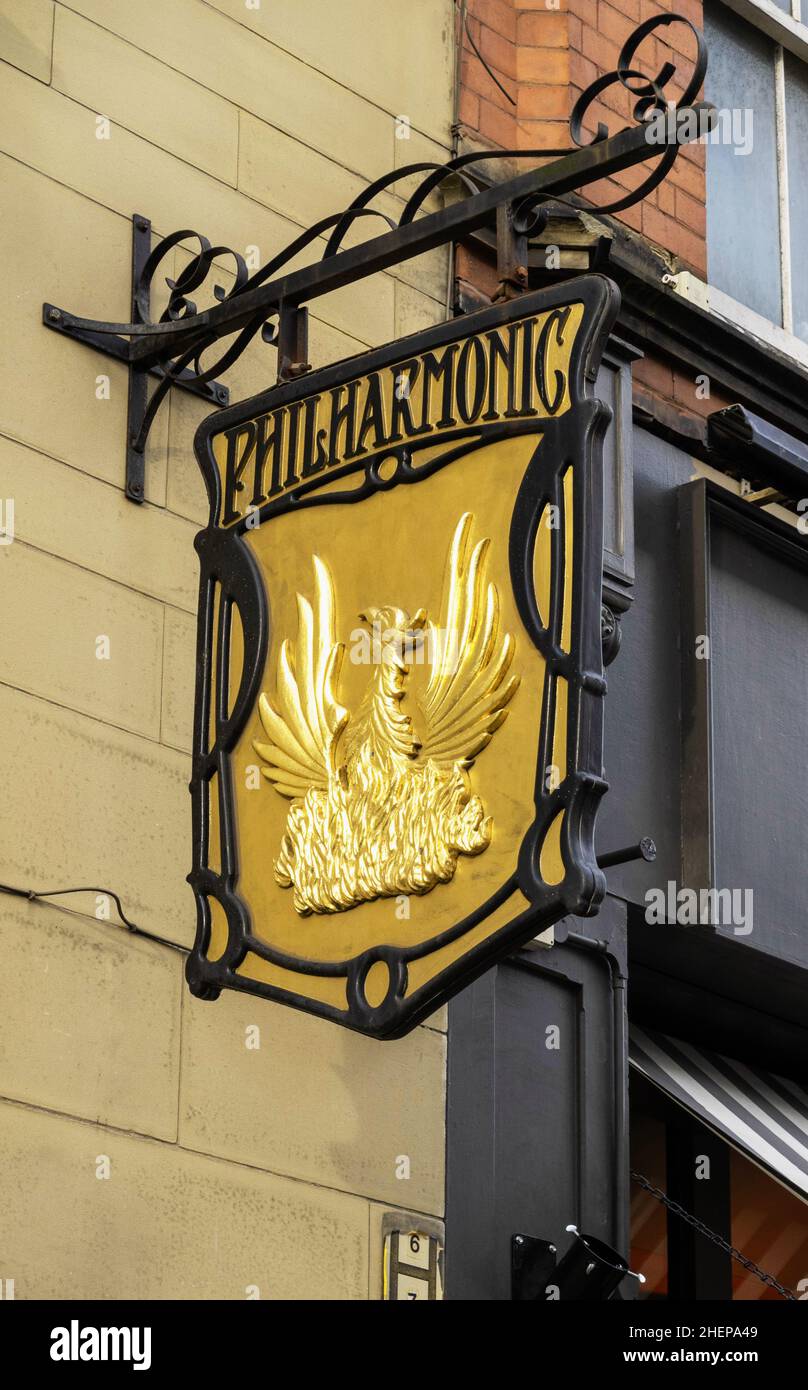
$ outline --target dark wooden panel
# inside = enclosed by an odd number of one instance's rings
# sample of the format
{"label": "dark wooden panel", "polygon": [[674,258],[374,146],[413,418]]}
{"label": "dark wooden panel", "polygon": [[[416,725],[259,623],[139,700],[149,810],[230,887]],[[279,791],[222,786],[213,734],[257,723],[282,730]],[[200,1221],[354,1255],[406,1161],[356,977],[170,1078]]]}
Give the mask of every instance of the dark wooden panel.
{"label": "dark wooden panel", "polygon": [[610,786],[597,827],[598,852],[619,848],[650,834],[657,844],[658,858],[652,867],[641,861],[608,870],[609,890],[640,903],[649,887],[680,877],[680,621],[678,581],[677,489],[692,476],[692,462],[682,451],[638,428],[633,443],[636,577],[633,602],[622,620],[623,639],[619,655],[607,672],[608,690],[605,706],[604,772]]}
{"label": "dark wooden panel", "polygon": [[715,886],[754,894],[752,932],[742,923],[720,926],[722,933],[801,964],[808,964],[808,927],[798,886],[808,858],[808,775],[805,768],[808,745],[808,571],[758,546],[753,537],[712,521],[710,537],[711,579],[710,583],[715,845]]}
{"label": "dark wooden panel", "polygon": [[[503,1300],[510,1299],[510,1240],[518,1231],[553,1241],[563,1253],[570,1241],[565,1229],[568,1222],[625,1249],[627,1160],[622,1119],[626,1100],[625,1015],[619,968],[601,952],[567,942],[546,951],[523,952],[476,982],[450,1005],[447,1170],[447,1296],[456,1299]],[[614,948],[622,958],[625,938],[622,907],[609,899],[598,920],[598,936],[611,934]],[[558,1047],[548,1046],[548,1029],[558,1028]]]}
{"label": "dark wooden panel", "polygon": [[[699,922],[745,950],[753,948],[803,969],[808,965],[808,935],[798,891],[799,870],[808,850],[808,788],[804,774],[804,750],[808,741],[808,692],[805,653],[808,642],[808,544],[796,529],[765,514],[713,484],[700,480],[680,488],[683,580],[682,715],[683,879],[693,890],[715,889],[717,894],[698,903]],[[709,658],[698,660],[692,638],[698,631],[709,638]],[[699,566],[706,571],[702,583],[693,582]]]}

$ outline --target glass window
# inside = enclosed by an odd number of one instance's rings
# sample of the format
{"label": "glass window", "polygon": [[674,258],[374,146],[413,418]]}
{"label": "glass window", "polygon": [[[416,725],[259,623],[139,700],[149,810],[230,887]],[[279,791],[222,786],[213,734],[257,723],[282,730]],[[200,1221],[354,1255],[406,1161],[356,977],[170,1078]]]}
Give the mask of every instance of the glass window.
{"label": "glass window", "polygon": [[790,224],[790,263],[793,309],[793,332],[802,339],[808,341],[808,258],[805,235],[808,224],[808,67],[788,52],[785,57],[786,140],[788,153],[789,220]]}
{"label": "glass window", "polygon": [[[775,1181],[740,1153],[731,1151],[732,1244],[784,1286],[803,1296],[808,1288],[808,1204]],[[782,1295],[761,1281],[737,1262],[733,1262],[733,1299],[741,1301],[754,1300],[782,1300]]]}
{"label": "glass window", "polygon": [[[708,1181],[693,1181],[692,1155],[705,1153],[705,1128],[633,1071],[631,1075],[631,1170],[671,1197],[677,1189],[676,1166],[690,1187],[690,1197],[679,1191],[681,1205],[800,1299],[808,1292],[808,1204],[714,1134],[709,1135],[711,1158]],[[637,1288],[638,1299],[705,1299],[707,1287],[713,1300],[717,1284],[727,1287],[723,1298],[735,1300],[781,1300],[783,1295],[693,1229],[634,1180],[631,1187],[631,1269],[645,1275],[646,1283]],[[708,1277],[704,1265],[714,1266]],[[699,1202],[704,1196],[707,1210]]]}
{"label": "glass window", "polygon": [[723,118],[727,124],[745,119],[740,112],[753,111],[751,153],[741,153],[739,144],[725,140],[707,145],[707,209],[708,273],[710,282],[771,321],[782,325],[779,206],[777,169],[774,44],[719,3],[705,5],[705,35],[709,50],[706,96],[721,112],[732,113]]}
{"label": "glass window", "polygon": [[[707,215],[708,275],[711,283],[764,317],[808,342],[808,259],[804,251],[808,214],[808,65],[753,25],[754,8],[747,22],[718,0],[705,0],[704,30],[710,52],[705,96],[720,110],[720,138],[711,136],[707,145]],[[794,18],[791,0],[780,7]]]}
{"label": "glass window", "polygon": [[[639,1300],[667,1298],[668,1292],[667,1212],[664,1206],[648,1192],[633,1183],[631,1191],[631,1241],[630,1268],[644,1277],[646,1283],[638,1285],[636,1295]],[[633,1107],[631,1133],[631,1166],[661,1190],[665,1190],[665,1125],[663,1120]]]}

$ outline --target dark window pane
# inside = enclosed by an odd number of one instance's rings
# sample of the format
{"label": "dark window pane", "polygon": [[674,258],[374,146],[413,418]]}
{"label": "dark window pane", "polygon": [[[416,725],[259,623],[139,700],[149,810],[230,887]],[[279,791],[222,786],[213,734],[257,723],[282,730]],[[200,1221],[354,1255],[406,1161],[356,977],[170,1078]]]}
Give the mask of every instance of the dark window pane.
{"label": "dark window pane", "polygon": [[719,109],[728,112],[754,111],[752,152],[741,155],[729,141],[707,145],[707,201],[708,275],[711,283],[773,322],[782,323],[777,167],[776,162],[774,47],[773,43],[719,3],[705,5],[705,31],[710,53],[706,95]]}
{"label": "dark window pane", "polygon": [[808,255],[806,251],[806,231],[808,227],[808,66],[789,54],[785,54],[786,93],[786,129],[788,160],[792,295],[795,334],[808,342]]}

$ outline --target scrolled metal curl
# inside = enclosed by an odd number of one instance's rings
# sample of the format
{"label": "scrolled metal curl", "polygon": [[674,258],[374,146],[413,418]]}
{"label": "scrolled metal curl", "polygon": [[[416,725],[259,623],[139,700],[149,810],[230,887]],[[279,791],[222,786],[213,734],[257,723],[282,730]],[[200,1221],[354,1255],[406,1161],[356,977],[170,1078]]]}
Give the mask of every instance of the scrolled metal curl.
{"label": "scrolled metal curl", "polygon": [[[212,291],[219,302],[236,299],[242,294],[263,284],[312,243],[330,232],[321,259],[326,260],[340,252],[349,231],[359,219],[380,218],[389,230],[410,223],[430,193],[451,177],[457,177],[471,193],[479,189],[463,171],[469,165],[494,158],[558,156],[568,151],[533,150],[529,151],[484,151],[461,155],[443,164],[423,162],[396,169],[374,181],[346,208],[321,220],[306,230],[250,277],[244,258],[230,247],[212,245],[206,237],[191,229],[183,229],[164,238],[149,255],[138,278],[135,295],[139,323],[149,324],[151,292],[156,273],[169,252],[185,241],[196,241],[198,248],[176,279],[165,278],[171,295],[159,323],[172,322],[193,318],[198,310],[189,295],[206,281],[219,257],[230,256],[236,265],[235,280],[230,290],[215,284]],[[213,331],[184,353],[164,364],[163,376],[151,396],[133,447],[142,449],[160,405],[179,375],[190,370],[200,386],[212,380],[235,363],[259,330],[265,343],[276,344],[278,337],[278,312],[257,315],[239,330],[232,343],[208,367],[203,367],[201,357],[220,339]],[[386,212],[368,205],[385,189],[420,172],[426,175],[404,206],[397,224]]]}
{"label": "scrolled metal curl", "polygon": [[[703,85],[708,65],[708,51],[703,35],[688,18],[674,13],[655,16],[641,23],[625,42],[620,52],[616,69],[600,76],[577,99],[569,121],[571,139],[581,148],[602,142],[609,138],[609,128],[599,121],[594,137],[587,141],[583,131],[583,120],[590,107],[604,91],[618,82],[636,99],[633,110],[634,119],[638,124],[649,120],[653,113],[667,115],[689,107]],[[633,66],[637,51],[648,36],[656,30],[675,24],[686,25],[695,39],[696,53],[692,74],[683,95],[675,106],[666,99],[665,89],[677,73],[677,66],[669,61],[664,63],[655,77],[650,77]],[[598,208],[600,213],[615,213],[624,210],[644,198],[667,176],[679,153],[679,144],[668,144],[662,149],[656,169],[639,187],[622,199]]]}
{"label": "scrolled metal curl", "polygon": [[[473,167],[485,161],[559,158],[609,139],[609,128],[600,121],[592,139],[585,138],[582,122],[591,106],[608,88],[619,82],[634,98],[633,117],[640,126],[656,114],[674,115],[691,104],[703,84],[709,55],[702,35],[689,20],[678,14],[661,14],[641,23],[622,46],[616,70],[598,77],[577,99],[568,123],[572,145],[560,149],[484,150],[461,154],[443,163],[418,162],[393,170],[372,182],[346,207],[308,227],[251,276],[243,255],[227,246],[212,244],[205,236],[189,228],[174,232],[159,242],[146,259],[134,287],[134,323],[119,324],[73,319],[73,327],[97,334],[141,336],[164,325],[188,325],[184,340],[193,345],[173,356],[168,351],[156,367],[162,377],[149,400],[133,447],[142,450],[159,405],[180,376],[193,378],[195,385],[204,386],[235,363],[258,332],[266,343],[278,344],[283,310],[297,305],[278,301],[270,310],[259,310],[231,334],[208,326],[191,295],[206,283],[223,257],[231,260],[235,270],[230,288],[214,282],[211,293],[221,303],[235,300],[268,282],[319,239],[325,241],[320,260],[325,262],[344,251],[346,238],[358,222],[376,219],[386,231],[404,228],[412,223],[430,195],[452,178],[473,195],[481,190],[482,180],[475,180]],[[685,25],[695,39],[696,55],[688,85],[676,106],[666,100],[665,90],[677,73],[676,63],[666,60],[654,77],[636,67],[636,54],[649,35],[675,24]],[[566,202],[566,198],[533,192],[511,205],[511,222],[516,235],[530,239],[540,234],[548,219],[548,202]],[[617,213],[640,201],[666,177],[679,152],[679,141],[664,141],[655,169],[639,187],[614,203],[597,206],[600,213]],[[151,319],[152,286],[169,253],[187,241],[196,245],[177,277],[165,276],[170,297],[157,323]],[[406,198],[397,219],[373,203],[380,194],[420,174],[417,186]],[[202,356],[224,339],[233,337],[230,345],[220,350],[211,366],[203,366]],[[649,159],[656,156],[649,140]]]}
{"label": "scrolled metal curl", "polygon": [[150,317],[151,287],[158,269],[168,253],[183,242],[192,239],[198,242],[199,250],[193,255],[176,280],[166,277],[165,281],[170,291],[168,304],[160,318],[159,323],[171,322],[195,316],[197,306],[186,296],[205,282],[215,261],[222,256],[232,257],[235,265],[234,283],[229,291],[219,284],[213,287],[213,294],[221,303],[243,288],[248,278],[247,263],[241,254],[226,246],[213,246],[205,236],[191,229],[183,229],[161,240],[145,261],[135,285],[135,299],[140,323],[154,322]]}

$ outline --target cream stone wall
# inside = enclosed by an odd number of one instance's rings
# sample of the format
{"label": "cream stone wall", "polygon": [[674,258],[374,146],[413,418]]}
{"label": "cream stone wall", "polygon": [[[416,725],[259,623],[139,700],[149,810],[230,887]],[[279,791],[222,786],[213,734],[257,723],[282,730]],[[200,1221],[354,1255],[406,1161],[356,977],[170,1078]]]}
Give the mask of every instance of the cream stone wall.
{"label": "cream stone wall", "polygon": [[[378,1298],[382,1216],[394,1209],[443,1215],[444,1188],[445,1017],[441,1014],[400,1042],[379,1044],[260,1000],[230,994],[209,1005],[189,996],[181,973],[196,921],[190,888],[190,764],[197,570],[193,539],[206,508],[191,441],[208,407],[186,394],[164,404],[149,442],[145,506],[123,497],[127,375],[122,367],[42,327],[43,300],[94,318],[128,320],[132,213],[150,217],[156,239],[183,226],[266,261],[310,222],[340,208],[374,177],[413,160],[447,157],[452,107],[452,0],[72,0],[0,0],[0,383],[0,525],[14,500],[14,538],[0,545],[0,752],[3,794],[0,881],[31,890],[96,885],[117,891],[132,919],[170,943],[162,946],[119,930],[93,893],[36,904],[0,893],[0,1280],[13,1280],[16,1298]],[[444,319],[447,262],[437,253],[315,302],[310,359],[319,366]],[[236,400],[275,381],[275,351],[261,343],[226,379]],[[410,140],[397,139],[395,117],[411,121]],[[260,1049],[247,1049],[247,1028],[260,1027]],[[109,638],[109,660],[96,657],[98,637]]]}

